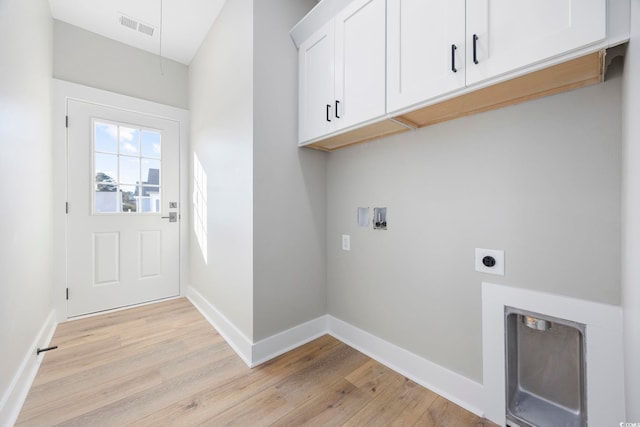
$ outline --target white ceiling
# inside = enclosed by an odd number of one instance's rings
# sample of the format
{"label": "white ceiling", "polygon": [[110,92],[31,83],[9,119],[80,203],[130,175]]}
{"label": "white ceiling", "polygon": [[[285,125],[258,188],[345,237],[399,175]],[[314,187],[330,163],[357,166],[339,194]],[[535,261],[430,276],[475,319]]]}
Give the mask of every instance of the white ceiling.
{"label": "white ceiling", "polygon": [[[160,18],[162,5],[162,56],[187,65],[190,63],[226,0],[49,0],[52,14],[54,18],[137,48],[156,54],[160,53]],[[153,37],[122,25],[119,18],[121,14],[154,28]]]}

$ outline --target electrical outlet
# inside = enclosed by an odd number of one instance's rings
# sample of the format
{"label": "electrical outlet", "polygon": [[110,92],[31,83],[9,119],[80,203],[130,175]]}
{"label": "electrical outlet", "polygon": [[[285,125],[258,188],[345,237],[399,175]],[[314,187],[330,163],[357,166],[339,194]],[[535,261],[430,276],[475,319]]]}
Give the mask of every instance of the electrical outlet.
{"label": "electrical outlet", "polygon": [[347,235],[343,234],[342,237],[342,249],[345,251],[350,251],[350,235]]}
{"label": "electrical outlet", "polygon": [[497,275],[504,276],[504,251],[499,250],[476,248],[475,251],[475,271]]}

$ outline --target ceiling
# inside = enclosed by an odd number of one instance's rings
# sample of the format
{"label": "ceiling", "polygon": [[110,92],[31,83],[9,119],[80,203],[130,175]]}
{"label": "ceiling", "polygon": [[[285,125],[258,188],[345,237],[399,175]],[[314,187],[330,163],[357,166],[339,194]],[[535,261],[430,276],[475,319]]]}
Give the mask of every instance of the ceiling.
{"label": "ceiling", "polygon": [[[137,48],[156,54],[160,54],[160,44],[162,56],[184,64],[189,65],[226,0],[49,0],[51,11],[54,18]],[[134,29],[120,23],[122,14],[133,21],[127,21]],[[162,7],[162,27],[160,26],[161,9]]]}

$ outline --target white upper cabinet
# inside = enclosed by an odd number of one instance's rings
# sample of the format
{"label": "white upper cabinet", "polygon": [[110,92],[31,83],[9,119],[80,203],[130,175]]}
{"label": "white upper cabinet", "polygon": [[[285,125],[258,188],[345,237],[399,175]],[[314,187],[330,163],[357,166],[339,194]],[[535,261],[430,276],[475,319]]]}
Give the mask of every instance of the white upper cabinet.
{"label": "white upper cabinet", "polygon": [[387,23],[388,50],[387,55],[387,109],[389,113],[413,106],[476,83],[499,76],[601,41],[606,38],[606,0],[388,0]]}
{"label": "white upper cabinet", "polygon": [[299,140],[304,141],[312,139],[331,132],[334,128],[332,107],[334,95],[334,28],[332,20],[299,46]]}
{"label": "white upper cabinet", "polygon": [[351,3],[318,31],[301,43],[299,49],[299,141],[303,143],[365,121],[383,116],[386,110],[385,87],[386,83],[385,62],[386,43],[385,20],[385,0],[357,0]]}
{"label": "white upper cabinet", "polygon": [[605,50],[629,40],[630,0],[322,0],[289,32],[299,49],[299,144],[330,150],[477,112],[601,81],[603,77]]}
{"label": "white upper cabinet", "polygon": [[335,17],[335,39],[336,63],[334,112],[337,117],[336,130],[347,127],[385,115],[385,88],[386,84],[385,61],[386,52],[385,11],[385,0],[359,0],[352,3]]}
{"label": "white upper cabinet", "polygon": [[607,0],[466,0],[467,46],[467,61],[466,80],[468,85],[536,63],[606,39]]}
{"label": "white upper cabinet", "polygon": [[388,110],[393,111],[460,88],[465,87],[465,0],[389,0],[387,14],[388,47],[387,60],[387,95]]}

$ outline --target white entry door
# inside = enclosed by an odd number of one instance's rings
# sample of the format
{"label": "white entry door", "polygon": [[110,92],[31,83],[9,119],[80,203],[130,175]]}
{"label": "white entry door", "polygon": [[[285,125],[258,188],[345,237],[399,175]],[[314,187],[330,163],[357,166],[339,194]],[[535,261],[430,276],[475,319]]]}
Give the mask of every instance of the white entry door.
{"label": "white entry door", "polygon": [[67,173],[68,210],[67,219],[67,287],[68,317],[91,313],[179,295],[179,123],[174,121],[134,112],[75,100],[68,100]]}

